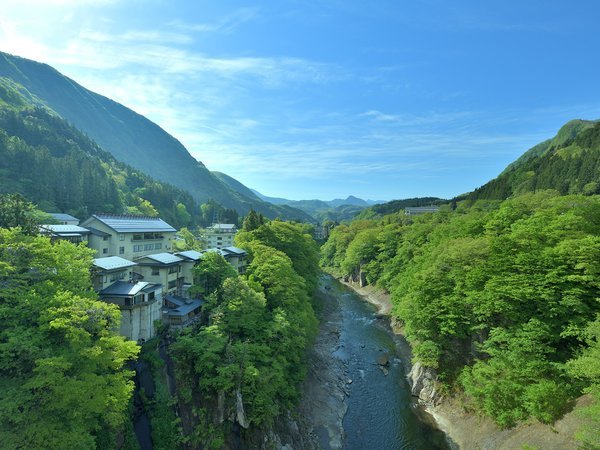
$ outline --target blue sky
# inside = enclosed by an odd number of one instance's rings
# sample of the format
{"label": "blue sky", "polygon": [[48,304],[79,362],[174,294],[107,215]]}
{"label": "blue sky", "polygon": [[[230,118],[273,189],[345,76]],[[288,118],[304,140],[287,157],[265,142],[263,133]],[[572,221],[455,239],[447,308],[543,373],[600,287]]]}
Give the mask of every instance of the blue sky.
{"label": "blue sky", "polygon": [[364,198],[386,200],[419,196],[450,197],[476,188],[501,172],[505,166],[533,145],[554,135],[560,126],[572,118],[600,119],[599,48],[600,40],[600,4],[595,1],[514,1],[420,0],[405,1],[311,0],[243,1],[118,0],[4,0],[0,22],[0,50],[48,63],[87,87],[144,114],[180,140],[195,157],[212,169],[224,172],[267,195],[296,199],[345,197],[351,194]]}

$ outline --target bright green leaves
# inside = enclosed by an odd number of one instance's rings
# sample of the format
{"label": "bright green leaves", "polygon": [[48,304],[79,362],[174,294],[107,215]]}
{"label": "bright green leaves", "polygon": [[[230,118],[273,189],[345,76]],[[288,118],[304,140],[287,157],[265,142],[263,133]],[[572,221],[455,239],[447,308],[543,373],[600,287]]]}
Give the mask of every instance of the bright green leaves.
{"label": "bright green leaves", "polygon": [[390,290],[394,304],[393,314],[402,320],[416,359],[428,366],[436,368],[441,377],[448,382],[460,381],[477,408],[492,416],[499,424],[507,426],[531,416],[543,422],[550,422],[560,415],[566,402],[578,393],[582,384],[595,385],[591,377],[581,376],[584,383],[574,380],[577,365],[571,362],[569,374],[564,369],[566,363],[575,356],[586,335],[586,327],[600,310],[600,198],[596,196],[559,196],[555,190],[524,194],[503,202],[461,202],[455,211],[411,218],[412,224],[399,215],[384,216],[380,221],[359,221],[335,228],[323,248],[322,263],[347,275],[359,265],[369,281]]}
{"label": "bright green leaves", "polygon": [[0,230],[0,255],[3,261],[0,283],[0,316],[3,324],[0,330],[0,441],[9,447],[52,448],[95,448],[100,433],[114,433],[127,418],[127,409],[133,389],[130,372],[123,370],[123,365],[137,355],[138,345],[117,335],[120,315],[117,307],[96,300],[90,288],[89,272],[91,264],[90,250],[64,242],[53,245],[46,238],[21,235],[16,231]]}
{"label": "bright green leaves", "polygon": [[[316,245],[304,226],[275,221],[264,224],[257,215],[257,221],[238,234],[236,244],[248,251],[251,260],[244,278],[230,272],[225,261],[218,255],[208,253],[195,270],[196,282],[207,287],[206,292],[216,294],[211,296],[209,325],[185,332],[178,338],[173,347],[179,386],[188,399],[197,394],[208,401],[224,397],[231,407],[241,393],[245,413],[251,425],[269,424],[284,409],[294,404],[299,394],[299,386],[306,372],[305,363],[306,350],[316,332],[317,322],[311,304],[311,296],[319,271]],[[210,430],[217,425],[207,421],[198,443],[208,447],[219,441]]]}

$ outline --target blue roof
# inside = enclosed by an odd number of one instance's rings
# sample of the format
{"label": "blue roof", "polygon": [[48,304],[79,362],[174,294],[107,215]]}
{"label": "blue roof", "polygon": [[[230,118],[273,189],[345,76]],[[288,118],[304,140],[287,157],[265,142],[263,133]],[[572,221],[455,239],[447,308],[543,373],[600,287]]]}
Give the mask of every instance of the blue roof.
{"label": "blue roof", "polygon": [[164,309],[169,316],[184,316],[197,309],[204,304],[204,301],[200,299],[188,299],[172,295],[166,295],[165,300],[171,303],[176,305],[176,308],[172,308],[166,307]]}
{"label": "blue roof", "polygon": [[99,292],[101,296],[111,296],[126,297],[133,296],[137,294],[141,291],[146,292],[151,292],[157,290],[162,286],[159,284],[155,284],[147,282],[142,282],[132,283],[121,281],[117,281],[105,289]]}
{"label": "blue roof", "polygon": [[189,250],[187,251],[177,252],[176,255],[183,257],[183,258],[191,260],[196,261],[200,260],[202,257],[202,253],[194,250]]}
{"label": "blue roof", "polygon": [[[175,232],[176,230],[166,222],[159,218],[139,216],[119,215],[104,215],[98,214],[92,216],[117,232]],[[86,222],[90,220],[89,218]]]}
{"label": "blue roof", "polygon": [[143,256],[137,259],[137,262],[147,258],[157,262],[161,264],[167,265],[176,263],[184,261],[183,259],[177,256],[170,253],[163,252],[163,253],[152,254]]}
{"label": "blue roof", "polygon": [[122,269],[134,266],[138,265],[137,264],[129,260],[116,256],[106,257],[98,258],[94,259],[94,264],[95,266],[105,270],[111,270]]}
{"label": "blue roof", "polygon": [[45,224],[40,226],[44,230],[46,230],[58,235],[67,234],[75,234],[79,235],[90,234],[90,230],[86,228],[75,225],[69,225],[59,224],[61,225],[53,224]]}

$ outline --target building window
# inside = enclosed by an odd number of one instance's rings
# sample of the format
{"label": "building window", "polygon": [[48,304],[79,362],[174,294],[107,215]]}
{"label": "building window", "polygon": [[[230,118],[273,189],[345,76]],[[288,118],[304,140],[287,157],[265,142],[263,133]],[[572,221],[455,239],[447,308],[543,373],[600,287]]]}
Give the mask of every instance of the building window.
{"label": "building window", "polygon": [[108,254],[108,248],[103,248],[102,252],[104,253],[102,254]]}
{"label": "building window", "polygon": [[178,271],[178,266],[173,266],[169,268],[169,272],[168,273],[170,274],[179,272]]}
{"label": "building window", "polygon": [[119,254],[124,254],[125,251],[125,247],[121,246],[120,248],[119,246]]}
{"label": "building window", "polygon": [[152,270],[152,275],[154,276],[158,276],[159,274],[159,268],[155,267],[153,267]]}
{"label": "building window", "polygon": [[143,245],[134,245],[133,247],[133,251],[135,252],[139,252],[143,251]]}
{"label": "building window", "polygon": [[120,234],[119,236],[119,240],[122,241],[126,240],[125,239],[125,235],[124,234]]}
{"label": "building window", "polygon": [[103,236],[103,241],[108,241],[109,240],[109,236]]}
{"label": "building window", "polygon": [[172,289],[176,287],[177,283],[177,281],[175,280],[168,282],[168,289]]}
{"label": "building window", "polygon": [[157,243],[154,245],[154,249],[157,250],[162,249],[162,243]]}
{"label": "building window", "polygon": [[152,244],[145,244],[144,249],[144,250],[149,251],[147,250],[152,250],[154,249],[154,245]]}

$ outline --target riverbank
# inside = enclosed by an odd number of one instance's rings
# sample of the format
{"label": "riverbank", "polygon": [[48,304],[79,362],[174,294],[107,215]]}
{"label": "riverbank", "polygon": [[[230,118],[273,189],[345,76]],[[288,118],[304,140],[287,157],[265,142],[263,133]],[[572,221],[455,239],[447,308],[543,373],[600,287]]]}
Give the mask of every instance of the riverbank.
{"label": "riverbank", "polygon": [[[578,419],[573,411],[566,414],[559,420],[552,425],[547,425],[534,421],[528,422],[511,429],[503,430],[497,427],[491,419],[468,413],[463,406],[460,398],[451,398],[445,397],[434,406],[424,406],[424,410],[434,419],[438,427],[448,435],[451,441],[461,449],[520,449],[526,446],[537,449],[552,450],[565,450],[579,448],[573,437],[578,425]],[[389,295],[370,286],[362,287],[356,283],[339,281],[352,289],[368,302],[376,306],[379,314],[389,316],[392,310],[392,303]],[[407,377],[412,367],[410,346],[404,338],[401,326],[392,320],[392,329],[399,337],[400,342],[399,349]],[[585,396],[578,400],[575,409],[589,401]]]}

